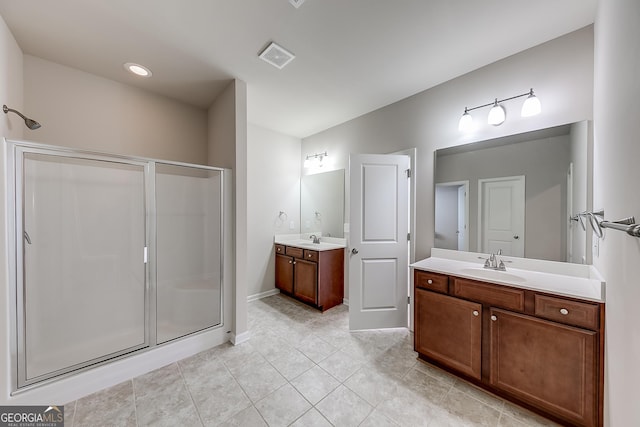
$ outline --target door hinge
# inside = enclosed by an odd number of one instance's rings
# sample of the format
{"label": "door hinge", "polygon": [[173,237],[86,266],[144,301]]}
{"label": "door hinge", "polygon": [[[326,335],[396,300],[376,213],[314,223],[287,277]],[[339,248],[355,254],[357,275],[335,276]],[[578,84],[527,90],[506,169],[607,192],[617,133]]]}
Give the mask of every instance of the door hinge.
{"label": "door hinge", "polygon": [[410,241],[411,240],[411,236],[410,233],[407,233],[407,241]]}
{"label": "door hinge", "polygon": [[408,296],[407,299],[407,304],[410,304],[410,296]]}
{"label": "door hinge", "polygon": [[410,178],[411,176],[411,171],[410,169],[406,169],[405,172],[407,176],[407,178]]}

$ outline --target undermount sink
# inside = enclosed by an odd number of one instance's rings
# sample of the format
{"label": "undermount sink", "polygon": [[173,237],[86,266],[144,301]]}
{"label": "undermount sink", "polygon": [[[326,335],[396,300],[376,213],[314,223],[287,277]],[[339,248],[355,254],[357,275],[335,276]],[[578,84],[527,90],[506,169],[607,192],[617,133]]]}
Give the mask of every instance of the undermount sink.
{"label": "undermount sink", "polygon": [[480,267],[478,268],[469,268],[461,269],[460,272],[462,273],[471,275],[488,279],[493,279],[498,280],[520,282],[526,282],[526,279],[524,277],[509,273],[504,271],[496,270],[491,270]]}
{"label": "undermount sink", "polygon": [[314,243],[310,241],[302,240],[304,241],[299,241],[291,242],[294,244],[298,246],[318,247],[321,244],[319,243]]}

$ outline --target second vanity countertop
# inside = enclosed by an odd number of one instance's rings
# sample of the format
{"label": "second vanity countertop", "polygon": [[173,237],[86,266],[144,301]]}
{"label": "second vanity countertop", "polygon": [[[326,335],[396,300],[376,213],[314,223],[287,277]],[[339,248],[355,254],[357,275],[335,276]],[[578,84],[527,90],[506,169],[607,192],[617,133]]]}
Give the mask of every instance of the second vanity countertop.
{"label": "second vanity countertop", "polygon": [[346,248],[346,239],[320,236],[320,243],[313,243],[310,234],[286,234],[282,235],[274,235],[274,243],[279,244],[318,251],[322,251]]}
{"label": "second vanity countertop", "polygon": [[509,261],[506,265],[507,271],[497,271],[483,268],[483,261],[477,258],[483,254],[453,251],[433,248],[431,257],[411,264],[412,268],[477,280],[571,297],[598,302],[605,302],[605,283],[593,266],[567,264],[550,261],[532,260],[521,258],[497,256],[501,260]]}

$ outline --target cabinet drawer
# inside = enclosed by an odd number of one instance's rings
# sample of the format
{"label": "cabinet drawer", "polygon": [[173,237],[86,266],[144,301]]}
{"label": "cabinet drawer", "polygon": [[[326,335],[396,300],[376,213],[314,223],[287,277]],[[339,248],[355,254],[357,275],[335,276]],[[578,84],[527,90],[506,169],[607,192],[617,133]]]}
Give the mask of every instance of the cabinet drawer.
{"label": "cabinet drawer", "polygon": [[297,258],[303,258],[303,249],[290,246],[286,246],[286,254]]}
{"label": "cabinet drawer", "polygon": [[280,244],[275,244],[275,252],[278,254],[285,254],[285,246]]}
{"label": "cabinet drawer", "polygon": [[516,289],[494,284],[487,284],[480,282],[454,277],[453,280],[452,293],[454,296],[487,304],[491,306],[509,309],[519,311],[524,311],[525,305],[525,294],[524,290]]}
{"label": "cabinet drawer", "polygon": [[308,261],[318,262],[318,253],[317,251],[309,250],[304,250],[304,259]]}
{"label": "cabinet drawer", "polygon": [[549,296],[535,294],[535,315],[547,319],[575,326],[583,327],[593,330],[598,330],[599,322],[599,309],[598,305]]}
{"label": "cabinet drawer", "polygon": [[446,294],[448,293],[448,283],[449,279],[447,275],[445,275],[434,273],[417,270],[415,270],[414,279],[414,286],[416,287]]}

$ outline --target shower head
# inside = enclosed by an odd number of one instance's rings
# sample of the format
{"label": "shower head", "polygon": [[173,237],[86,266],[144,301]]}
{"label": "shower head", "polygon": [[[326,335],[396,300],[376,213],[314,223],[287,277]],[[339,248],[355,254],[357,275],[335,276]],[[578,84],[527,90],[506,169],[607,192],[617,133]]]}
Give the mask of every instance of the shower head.
{"label": "shower head", "polygon": [[13,112],[20,116],[25,122],[25,124],[29,129],[34,130],[40,128],[41,126],[38,122],[25,116],[18,111],[7,107],[6,105],[3,105],[3,111],[6,115],[9,112]]}

